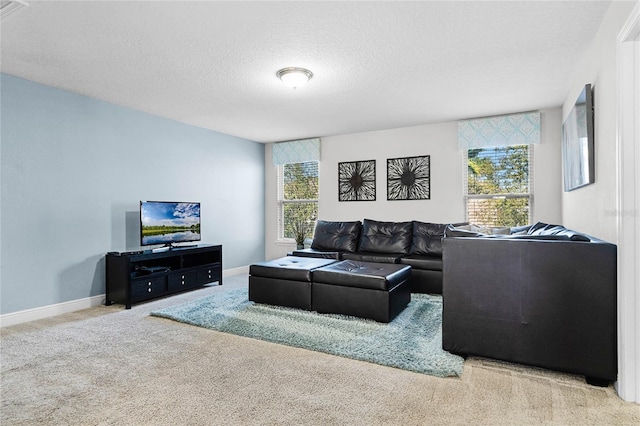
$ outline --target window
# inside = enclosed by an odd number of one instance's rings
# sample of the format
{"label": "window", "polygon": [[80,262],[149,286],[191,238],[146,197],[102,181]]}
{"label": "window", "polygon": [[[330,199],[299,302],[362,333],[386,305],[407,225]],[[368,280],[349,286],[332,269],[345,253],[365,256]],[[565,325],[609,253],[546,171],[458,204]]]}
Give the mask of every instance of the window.
{"label": "window", "polygon": [[501,147],[479,148],[466,150],[464,184],[465,182],[465,202],[467,219],[470,223],[493,227],[520,226],[530,223],[532,203],[532,144]]}
{"label": "window", "polygon": [[278,181],[278,239],[293,239],[299,242],[303,239],[312,239],[318,212],[318,161],[277,165]]}

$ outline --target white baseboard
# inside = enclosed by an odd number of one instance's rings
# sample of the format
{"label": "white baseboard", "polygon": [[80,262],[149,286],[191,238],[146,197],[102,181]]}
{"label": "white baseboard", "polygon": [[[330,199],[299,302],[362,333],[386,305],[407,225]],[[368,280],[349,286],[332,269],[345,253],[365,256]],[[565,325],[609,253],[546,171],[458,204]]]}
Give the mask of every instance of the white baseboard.
{"label": "white baseboard", "polygon": [[105,294],[60,303],[31,309],[0,315],[0,327],[4,327],[46,318],[85,309],[104,304],[105,300]]}
{"label": "white baseboard", "polygon": [[[105,294],[95,296],[41,307],[0,315],[0,327],[10,326],[72,312],[101,305],[105,303]],[[223,270],[223,278],[238,275],[249,273],[249,265],[241,267],[225,270]]]}
{"label": "white baseboard", "polygon": [[223,270],[223,280],[225,277],[232,276],[245,274],[249,274],[249,265],[245,266],[231,269]]}

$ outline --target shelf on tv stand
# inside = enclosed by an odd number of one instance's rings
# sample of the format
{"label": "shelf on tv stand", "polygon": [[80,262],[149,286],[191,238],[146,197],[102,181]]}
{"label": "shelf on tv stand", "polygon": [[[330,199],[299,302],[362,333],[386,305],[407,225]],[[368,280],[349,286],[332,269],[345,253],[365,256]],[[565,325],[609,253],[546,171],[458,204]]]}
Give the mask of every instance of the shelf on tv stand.
{"label": "shelf on tv stand", "polygon": [[122,253],[112,252],[106,254],[106,305],[117,303],[124,304],[128,310],[133,304],[198,288],[217,281],[222,286],[222,245],[200,245],[193,247],[176,247],[161,251],[148,250],[136,252],[126,252]]}

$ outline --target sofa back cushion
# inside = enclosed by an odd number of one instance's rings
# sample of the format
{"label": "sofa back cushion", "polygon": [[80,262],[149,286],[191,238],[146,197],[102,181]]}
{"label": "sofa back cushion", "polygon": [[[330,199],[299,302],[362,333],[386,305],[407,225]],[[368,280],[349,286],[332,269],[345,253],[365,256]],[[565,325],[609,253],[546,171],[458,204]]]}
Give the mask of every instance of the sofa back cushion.
{"label": "sofa back cushion", "polygon": [[527,235],[532,236],[551,236],[566,237],[573,241],[581,241],[590,242],[591,238],[584,234],[574,231],[567,229],[563,226],[559,225],[548,224],[539,222],[534,225],[528,230]]}
{"label": "sofa back cushion", "polygon": [[389,253],[410,254],[412,243],[413,226],[412,222],[383,222],[365,219],[363,223],[362,235],[359,247],[359,251],[363,251],[377,253]]}
{"label": "sofa back cushion", "polygon": [[426,222],[413,221],[413,233],[411,254],[423,255],[442,256],[442,238],[444,237],[447,224],[425,223]]}
{"label": "sofa back cushion", "polygon": [[469,226],[469,225],[458,227],[453,224],[448,224],[445,229],[445,238],[450,237],[448,238],[455,237],[478,237],[487,235],[472,229],[473,225]]}
{"label": "sofa back cushion", "polygon": [[312,249],[326,251],[356,252],[361,233],[361,225],[360,221],[346,222],[335,222],[318,220],[315,229],[314,239],[311,245]]}
{"label": "sofa back cushion", "polygon": [[417,221],[413,221],[413,241],[411,254],[437,256],[442,256],[442,237],[443,239],[449,226],[458,230],[458,227],[468,227],[470,223],[464,222],[449,224],[428,223]]}

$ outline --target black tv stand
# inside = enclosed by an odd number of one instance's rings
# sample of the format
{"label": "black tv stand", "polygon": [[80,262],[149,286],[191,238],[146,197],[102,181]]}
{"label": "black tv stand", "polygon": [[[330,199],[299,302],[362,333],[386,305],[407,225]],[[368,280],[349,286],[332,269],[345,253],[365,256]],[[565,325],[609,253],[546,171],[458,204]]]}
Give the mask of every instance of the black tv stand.
{"label": "black tv stand", "polygon": [[216,281],[222,286],[222,245],[200,245],[193,247],[169,247],[161,251],[148,250],[136,252],[111,252],[106,254],[106,306],[115,303],[124,304],[126,308],[130,310],[132,304],[191,290]]}

